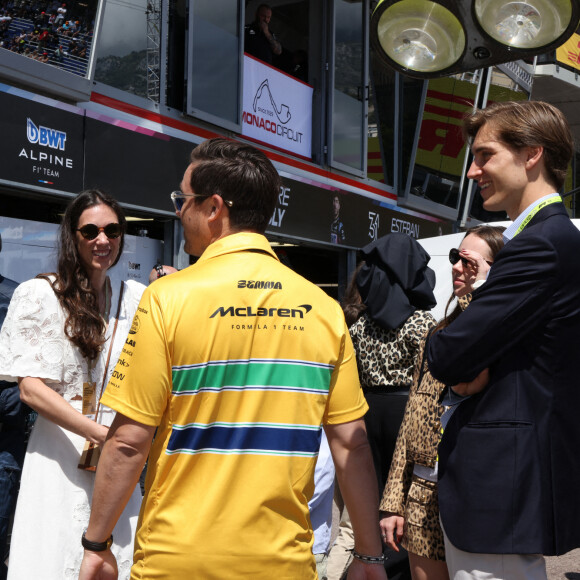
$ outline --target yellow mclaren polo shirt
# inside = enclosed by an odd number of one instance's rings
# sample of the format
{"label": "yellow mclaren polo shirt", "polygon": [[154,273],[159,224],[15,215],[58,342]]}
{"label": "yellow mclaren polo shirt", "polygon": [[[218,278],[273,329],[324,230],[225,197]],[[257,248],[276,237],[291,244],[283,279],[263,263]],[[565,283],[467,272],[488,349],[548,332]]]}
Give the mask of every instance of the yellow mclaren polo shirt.
{"label": "yellow mclaren polo shirt", "polygon": [[141,510],[132,578],[211,579],[247,579],[305,580],[317,577],[311,552],[312,534],[307,503],[313,492],[313,476],[323,423],[336,424],[361,418],[368,408],[359,385],[355,356],[341,308],[331,297],[280,263],[263,235],[242,232],[219,240],[211,245],[194,266],[156,281],[145,291],[121,357],[101,402],[135,421],[158,428],[150,455],[144,504]]}

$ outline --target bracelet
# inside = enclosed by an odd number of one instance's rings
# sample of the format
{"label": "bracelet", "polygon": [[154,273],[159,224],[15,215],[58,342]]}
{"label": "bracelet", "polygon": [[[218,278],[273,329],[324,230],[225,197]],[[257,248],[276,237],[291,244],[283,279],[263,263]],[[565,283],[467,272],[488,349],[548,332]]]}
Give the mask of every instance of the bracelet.
{"label": "bracelet", "polygon": [[81,541],[83,548],[92,551],[97,552],[101,552],[105,551],[110,548],[113,542],[113,536],[111,535],[106,541],[102,542],[94,542],[86,539],[85,535],[86,533],[86,529],[82,535]]}
{"label": "bracelet", "polygon": [[384,564],[385,560],[384,553],[380,556],[370,556],[358,553],[357,551],[353,549],[352,554],[354,558],[366,563],[371,564]]}

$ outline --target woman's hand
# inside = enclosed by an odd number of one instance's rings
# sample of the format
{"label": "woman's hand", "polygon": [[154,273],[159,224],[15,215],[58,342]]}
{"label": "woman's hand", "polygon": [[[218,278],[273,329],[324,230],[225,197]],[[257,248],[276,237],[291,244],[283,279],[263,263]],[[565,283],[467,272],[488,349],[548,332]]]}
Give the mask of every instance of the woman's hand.
{"label": "woman's hand", "polygon": [[461,257],[467,259],[469,264],[468,267],[473,278],[472,282],[482,280],[486,281],[487,275],[492,265],[486,261],[481,254],[472,250],[461,249],[459,253]]}
{"label": "woman's hand", "polygon": [[399,550],[397,544],[401,542],[403,535],[404,518],[394,513],[388,512],[381,512],[380,526],[382,539],[385,544],[392,549],[398,552]]}
{"label": "woman's hand", "polygon": [[97,444],[102,445],[106,439],[108,428],[93,421],[75,409],[57,393],[46,384],[43,379],[32,377],[20,377],[18,381],[21,400],[45,418],[65,429],[74,433]]}
{"label": "woman's hand", "polygon": [[91,422],[95,425],[92,428],[91,433],[88,434],[87,439],[96,444],[102,447],[104,445],[109,429],[109,428],[103,425],[99,424],[94,421]]}
{"label": "woman's hand", "polygon": [[463,396],[467,396],[476,394],[483,390],[489,381],[489,369],[485,368],[476,378],[469,382],[465,382],[451,387],[452,390],[458,395]]}

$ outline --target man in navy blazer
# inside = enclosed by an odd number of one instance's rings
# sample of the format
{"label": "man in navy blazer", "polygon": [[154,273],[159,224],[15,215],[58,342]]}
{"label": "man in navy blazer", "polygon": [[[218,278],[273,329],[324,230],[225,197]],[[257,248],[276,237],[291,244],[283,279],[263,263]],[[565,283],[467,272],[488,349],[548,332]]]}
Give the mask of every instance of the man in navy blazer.
{"label": "man in navy blazer", "polygon": [[559,195],[574,148],[568,124],[559,110],[543,102],[514,102],[497,104],[473,114],[465,120],[464,131],[472,143],[473,162],[467,175],[478,183],[485,210],[505,210],[514,223],[503,233],[507,243],[497,256],[485,284],[473,293],[472,303],[456,321],[430,338],[427,363],[433,376],[449,385],[471,381],[483,370],[489,367],[489,382],[481,392],[461,402],[446,427],[439,449],[439,502],[451,579],[498,578],[508,580],[546,578],[544,555],[558,555],[580,546],[580,349],[580,233],[570,220]]}

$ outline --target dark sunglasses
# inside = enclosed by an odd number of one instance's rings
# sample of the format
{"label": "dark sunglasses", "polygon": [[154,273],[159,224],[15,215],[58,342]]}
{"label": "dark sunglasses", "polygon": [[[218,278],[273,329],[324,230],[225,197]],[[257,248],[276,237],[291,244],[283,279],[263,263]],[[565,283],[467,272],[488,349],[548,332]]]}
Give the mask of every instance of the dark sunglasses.
{"label": "dark sunglasses", "polygon": [[[453,248],[449,250],[449,260],[452,265],[455,265],[460,259],[464,267],[468,266],[470,262],[467,258],[461,256],[459,249]],[[491,266],[493,262],[486,260],[484,261]]]}
{"label": "dark sunglasses", "polygon": [[111,223],[103,227],[99,227],[94,224],[87,224],[81,228],[77,229],[85,239],[89,240],[93,240],[97,238],[100,232],[104,232],[107,238],[111,239],[115,239],[121,236],[122,231],[119,223]]}
{"label": "dark sunglasses", "polygon": [[467,266],[470,262],[466,259],[468,258],[461,257],[458,249],[454,248],[452,248],[449,252],[449,260],[452,265],[455,265],[460,259],[462,262],[463,266]]}

